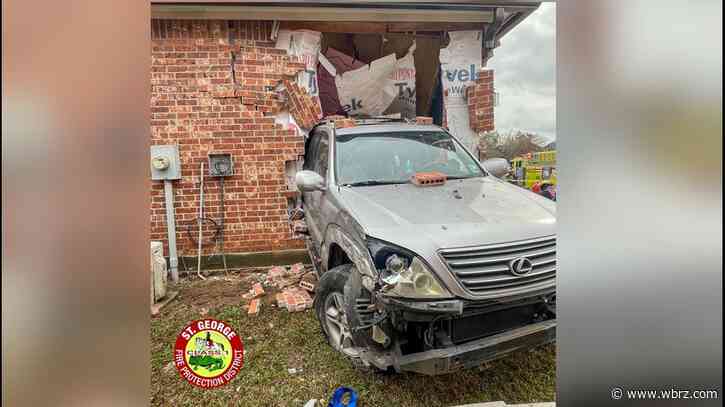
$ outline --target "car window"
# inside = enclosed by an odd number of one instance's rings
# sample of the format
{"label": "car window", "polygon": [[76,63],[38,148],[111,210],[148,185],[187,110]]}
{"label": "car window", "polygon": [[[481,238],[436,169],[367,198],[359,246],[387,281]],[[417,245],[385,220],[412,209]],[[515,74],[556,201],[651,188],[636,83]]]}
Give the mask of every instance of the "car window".
{"label": "car window", "polygon": [[306,146],[305,159],[303,165],[303,170],[310,170],[315,171],[315,165],[317,157],[317,154],[320,138],[318,133],[312,135]]}
{"label": "car window", "polygon": [[327,178],[329,155],[329,136],[325,133],[319,133],[319,141],[317,149],[317,155],[315,161],[314,167],[314,171],[321,175],[324,179],[328,179]]}
{"label": "car window", "polygon": [[306,148],[305,160],[303,165],[303,169],[313,171],[319,174],[325,179],[327,178],[327,174],[329,155],[329,136],[323,132],[317,132],[311,136]]}
{"label": "car window", "polygon": [[335,141],[336,145],[335,168],[338,184],[349,184],[369,182],[407,182],[414,173],[421,172],[429,172],[434,171],[444,173],[449,177],[464,178],[481,176],[485,175],[475,161],[462,147],[458,142],[447,133],[438,131],[426,132],[408,132],[401,132],[360,134],[337,136]]}

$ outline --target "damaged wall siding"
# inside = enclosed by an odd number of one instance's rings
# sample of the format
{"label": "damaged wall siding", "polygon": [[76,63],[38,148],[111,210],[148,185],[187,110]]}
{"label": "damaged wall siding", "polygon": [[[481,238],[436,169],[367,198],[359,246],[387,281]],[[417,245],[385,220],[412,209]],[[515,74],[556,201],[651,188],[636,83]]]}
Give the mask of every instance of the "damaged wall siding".
{"label": "damaged wall siding", "polygon": [[471,151],[476,153],[478,141],[477,131],[473,129],[469,120],[469,110],[466,98],[466,89],[474,83],[480,75],[482,66],[482,32],[474,30],[449,32],[450,41],[447,47],[441,49],[439,55],[441,70],[441,78],[444,97],[444,107],[445,123],[454,135]]}
{"label": "damaged wall siding", "polygon": [[[274,114],[282,108],[277,94],[271,88],[282,80],[293,79],[296,72],[304,69],[303,63],[283,50],[275,49],[275,43],[269,40],[271,22],[164,20],[152,20],[151,81],[151,144],[179,144],[182,165],[182,180],[175,182],[175,205],[180,255],[194,255],[196,250],[186,233],[187,226],[196,224],[195,220],[198,215],[200,163],[207,163],[208,152],[232,153],[235,175],[225,180],[225,249],[229,252],[243,252],[303,248],[304,242],[293,237],[287,218],[288,198],[295,196],[288,189],[285,173],[286,162],[297,160],[304,150],[303,138],[296,129],[276,124]],[[151,239],[166,242],[166,224],[162,183],[153,182],[151,188]],[[205,176],[205,216],[220,221],[219,180]],[[206,253],[213,253],[216,249],[212,246],[204,248]]]}

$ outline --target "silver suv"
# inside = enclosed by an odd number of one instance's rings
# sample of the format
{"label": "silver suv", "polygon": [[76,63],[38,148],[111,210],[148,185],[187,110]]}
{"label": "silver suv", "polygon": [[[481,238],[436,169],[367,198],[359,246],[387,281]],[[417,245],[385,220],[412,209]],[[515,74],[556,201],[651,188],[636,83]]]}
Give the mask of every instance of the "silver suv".
{"label": "silver suv", "polygon": [[[378,123],[336,129],[332,121],[315,126],[306,142],[304,168],[296,174],[308,230],[307,246],[320,279],[315,299],[315,311],[330,345],[360,365],[384,370],[411,371],[434,375],[479,365],[514,351],[555,341],[556,203],[503,181],[487,171],[453,136],[439,126],[401,123]],[[428,173],[444,182],[425,185],[413,181]]]}

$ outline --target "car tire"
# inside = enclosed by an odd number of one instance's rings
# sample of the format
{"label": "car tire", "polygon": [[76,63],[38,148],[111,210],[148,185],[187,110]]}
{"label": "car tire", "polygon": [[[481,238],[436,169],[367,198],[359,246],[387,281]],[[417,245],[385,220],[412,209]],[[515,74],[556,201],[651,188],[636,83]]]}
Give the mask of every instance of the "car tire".
{"label": "car tire", "polygon": [[368,368],[359,356],[360,352],[359,344],[354,341],[347,318],[347,306],[345,302],[345,287],[350,277],[351,273],[356,272],[354,265],[350,264],[345,264],[329,270],[323,274],[319,281],[314,303],[315,312],[321,326],[322,331],[331,347],[351,360],[354,366],[358,368]]}

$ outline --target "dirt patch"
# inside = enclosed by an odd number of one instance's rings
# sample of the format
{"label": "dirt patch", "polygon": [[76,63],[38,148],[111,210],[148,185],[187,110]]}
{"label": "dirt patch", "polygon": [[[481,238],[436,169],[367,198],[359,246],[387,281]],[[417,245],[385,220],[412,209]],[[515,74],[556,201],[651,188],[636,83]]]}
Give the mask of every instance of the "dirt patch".
{"label": "dirt patch", "polygon": [[212,277],[204,281],[200,281],[183,288],[180,293],[181,300],[193,308],[199,308],[203,307],[208,308],[239,304],[241,300],[241,294],[248,288],[243,285],[243,281],[238,278],[234,278],[224,279]]}
{"label": "dirt patch", "polygon": [[[193,275],[183,278],[173,289],[179,289],[179,296],[176,301],[178,306],[187,307],[203,316],[208,314],[211,310],[228,306],[244,304],[246,300],[242,297],[254,283],[261,281],[265,278],[267,268],[250,268],[242,270],[233,270],[226,274],[222,272],[207,277],[203,280]],[[170,304],[170,308],[174,308],[174,304]]]}

